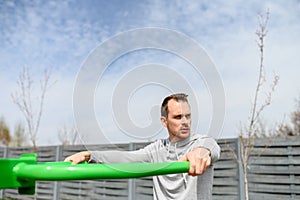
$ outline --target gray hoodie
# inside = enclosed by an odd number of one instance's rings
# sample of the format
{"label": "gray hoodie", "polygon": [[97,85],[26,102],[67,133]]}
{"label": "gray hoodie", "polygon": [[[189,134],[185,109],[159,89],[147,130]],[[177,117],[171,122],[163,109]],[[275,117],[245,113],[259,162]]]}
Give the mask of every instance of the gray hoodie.
{"label": "gray hoodie", "polygon": [[[188,152],[191,151],[197,147],[203,147],[210,150],[211,154],[212,163],[216,162],[219,158],[220,154],[220,148],[214,139],[203,135],[194,135],[186,139],[172,144],[169,139],[161,139],[156,141],[137,151],[91,151],[91,157],[90,162],[103,163],[125,163],[148,162],[169,162],[176,161]],[[186,173],[178,174],[172,174],[152,177],[154,185],[153,190],[153,196],[155,200],[175,199],[190,200],[208,200],[212,199],[213,169],[211,166],[203,175],[194,177],[190,176]]]}

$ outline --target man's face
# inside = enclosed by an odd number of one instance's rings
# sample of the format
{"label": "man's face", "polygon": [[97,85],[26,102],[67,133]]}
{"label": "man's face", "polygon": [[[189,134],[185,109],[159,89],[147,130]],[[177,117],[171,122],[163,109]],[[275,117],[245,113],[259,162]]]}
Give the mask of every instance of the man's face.
{"label": "man's face", "polygon": [[189,103],[181,101],[177,102],[175,100],[171,99],[168,103],[168,110],[169,110],[167,118],[163,117],[161,117],[162,124],[168,129],[169,134],[171,142],[175,142],[188,138],[190,135],[191,115]]}

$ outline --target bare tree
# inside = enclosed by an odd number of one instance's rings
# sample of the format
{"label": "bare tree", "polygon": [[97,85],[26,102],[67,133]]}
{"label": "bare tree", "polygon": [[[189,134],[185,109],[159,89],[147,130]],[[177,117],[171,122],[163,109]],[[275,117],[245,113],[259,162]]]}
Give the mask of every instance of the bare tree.
{"label": "bare tree", "polygon": [[0,120],[0,143],[1,143],[6,146],[8,146],[9,142],[10,144],[11,138],[10,131],[3,117],[1,117]]}
{"label": "bare tree", "polygon": [[43,79],[40,80],[40,92],[38,97],[35,100],[32,95],[33,90],[34,82],[29,72],[28,68],[24,67],[18,78],[17,83],[19,90],[11,94],[12,100],[18,107],[23,114],[26,122],[28,134],[29,134],[29,138],[32,144],[35,152],[37,147],[36,141],[41,119],[43,112],[44,102],[46,93],[48,90],[50,85],[49,83],[51,74],[49,70],[45,70],[44,74]]}
{"label": "bare tree", "polygon": [[293,130],[294,134],[292,135],[300,135],[300,97],[297,101],[297,105],[296,110],[292,112],[291,117],[291,123],[292,121],[294,132]]}
{"label": "bare tree", "polygon": [[14,136],[13,134],[12,139],[10,145],[10,146],[15,147],[20,147],[27,146],[28,144],[28,139],[26,135],[25,134],[25,128],[23,124],[23,123],[20,122],[16,124],[14,130]]}
{"label": "bare tree", "polygon": [[70,129],[69,129],[65,126],[59,130],[58,136],[59,140],[62,144],[63,145],[72,145],[76,144],[76,142],[78,138],[78,132],[76,128],[74,126]]}
{"label": "bare tree", "polygon": [[[258,79],[256,84],[254,96],[252,102],[248,119],[248,122],[241,127],[239,133],[239,138],[241,145],[239,150],[241,157],[241,162],[238,158],[235,152],[230,148],[234,156],[237,160],[239,165],[241,165],[243,170],[245,194],[245,199],[249,200],[248,181],[248,167],[252,164],[249,160],[250,156],[254,149],[255,140],[257,136],[259,136],[261,131],[264,131],[264,125],[262,124],[261,117],[262,112],[271,104],[272,96],[278,83],[279,79],[279,75],[274,75],[273,80],[267,93],[265,97],[261,99],[262,92],[262,88],[266,81],[264,61],[264,54],[265,44],[264,42],[267,35],[267,26],[269,19],[269,11],[267,11],[265,16],[259,14],[259,27],[256,33],[257,39],[258,37],[257,44],[259,49],[260,57]],[[263,150],[256,156],[258,157],[265,151]],[[253,159],[252,163],[253,162],[257,159]]]}
{"label": "bare tree", "polygon": [[278,128],[274,131],[274,135],[277,136],[293,136],[300,135],[300,95],[297,100],[296,98],[296,107],[294,111],[290,114],[290,123],[285,123],[283,122],[276,127]]}
{"label": "bare tree", "polygon": [[265,73],[264,58],[264,51],[265,45],[264,41],[267,34],[267,29],[266,29],[269,19],[269,13],[267,10],[266,16],[259,15],[259,28],[256,32],[258,39],[257,43],[260,53],[260,58],[259,71],[258,78],[255,90],[254,97],[250,111],[249,120],[245,127],[240,129],[239,138],[241,142],[241,149],[240,147],[242,163],[244,175],[244,180],[246,200],[250,199],[249,198],[248,185],[248,180],[247,176],[248,174],[249,158],[254,148],[255,139],[257,138],[254,136],[259,134],[260,127],[259,120],[261,115],[265,108],[271,104],[272,95],[274,92],[279,80],[279,76],[275,75],[272,83],[270,88],[261,104],[259,104],[259,99],[261,95],[262,91],[261,92],[262,87],[266,81]]}

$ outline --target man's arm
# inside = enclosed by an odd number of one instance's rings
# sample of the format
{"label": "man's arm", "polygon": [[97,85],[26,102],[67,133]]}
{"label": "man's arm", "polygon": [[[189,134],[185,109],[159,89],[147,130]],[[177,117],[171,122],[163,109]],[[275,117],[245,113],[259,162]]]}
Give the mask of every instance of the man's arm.
{"label": "man's arm", "polygon": [[188,161],[190,162],[190,166],[188,174],[193,176],[197,176],[203,174],[211,165],[211,160],[210,151],[207,149],[202,147],[198,147],[193,150],[189,152],[181,158],[180,157],[179,161]]}
{"label": "man's arm", "polygon": [[189,161],[190,163],[190,168],[188,174],[193,176],[197,176],[203,174],[210,167],[212,163],[216,162],[219,159],[220,155],[220,148],[219,146],[213,138],[206,137],[204,138],[200,138],[198,139],[198,143],[196,148],[189,152],[181,158],[180,157],[179,161]]}
{"label": "man's arm", "polygon": [[66,160],[63,161],[68,162],[73,162],[71,163],[76,164],[86,161],[88,162],[90,159],[91,155],[90,151],[81,151],[83,152],[79,152],[70,156],[64,159]]}
{"label": "man's arm", "polygon": [[77,164],[85,161],[89,162],[98,163],[125,163],[146,162],[150,162],[150,158],[149,155],[145,149],[139,149],[141,150],[131,151],[83,151],[72,155],[66,158],[64,161],[68,161],[74,163],[72,164]]}

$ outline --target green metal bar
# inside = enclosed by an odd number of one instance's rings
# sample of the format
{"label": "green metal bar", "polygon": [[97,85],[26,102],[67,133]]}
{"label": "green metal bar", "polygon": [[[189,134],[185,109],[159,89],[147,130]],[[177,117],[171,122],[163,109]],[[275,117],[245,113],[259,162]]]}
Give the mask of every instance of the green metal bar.
{"label": "green metal bar", "polygon": [[0,177],[0,189],[9,188],[18,188],[20,194],[34,194],[35,190],[35,181],[57,181],[80,180],[110,179],[119,179],[136,178],[169,174],[182,173],[188,172],[189,168],[189,162],[177,162],[155,163],[133,163],[111,164],[89,164],[85,163],[74,165],[70,162],[43,162],[37,163],[37,154],[24,154],[18,159],[14,158],[10,159],[0,159],[0,170],[2,175]]}
{"label": "green metal bar", "polygon": [[44,162],[46,163],[29,164],[21,163],[15,166],[13,170],[15,174],[19,179],[28,180],[52,181],[73,180],[82,180],[105,179],[118,179],[137,178],[149,176],[163,175],[167,174],[182,173],[187,172],[189,168],[189,163],[187,162],[154,163],[134,163],[112,164],[80,164],[74,165],[69,162]]}
{"label": "green metal bar", "polygon": [[1,174],[0,179],[0,189],[11,188],[18,188],[20,194],[34,194],[35,192],[35,181],[33,180],[25,180],[19,179],[15,173],[14,172],[14,167],[21,163],[32,164],[36,164],[37,162],[37,155],[35,154],[23,154],[18,158],[0,159],[0,170]]}

